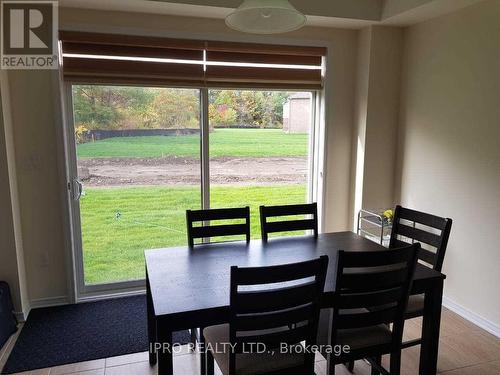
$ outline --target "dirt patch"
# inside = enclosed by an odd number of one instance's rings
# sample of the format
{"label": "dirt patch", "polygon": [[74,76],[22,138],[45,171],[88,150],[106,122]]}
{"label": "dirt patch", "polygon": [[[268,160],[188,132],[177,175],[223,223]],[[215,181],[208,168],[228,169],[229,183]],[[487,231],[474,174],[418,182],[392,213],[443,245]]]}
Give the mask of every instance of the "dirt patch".
{"label": "dirt patch", "polygon": [[[83,183],[87,186],[100,186],[104,187],[130,185],[200,185],[200,162],[198,158],[176,157],[165,157],[163,158],[106,158],[82,159],[78,161],[78,174]],[[308,160],[304,157],[274,157],[264,158],[246,157],[242,158],[218,157],[210,159],[210,178],[212,184],[231,185],[235,184],[250,185],[266,185],[278,183],[290,184],[305,183],[307,178]]]}

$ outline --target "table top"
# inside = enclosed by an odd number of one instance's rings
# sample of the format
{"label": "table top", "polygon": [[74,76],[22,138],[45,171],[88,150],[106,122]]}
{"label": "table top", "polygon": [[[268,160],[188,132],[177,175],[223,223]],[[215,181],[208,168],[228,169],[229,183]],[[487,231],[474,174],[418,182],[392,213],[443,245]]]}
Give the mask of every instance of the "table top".
{"label": "table top", "polygon": [[[230,267],[234,265],[245,267],[266,266],[304,261],[316,258],[322,255],[329,255],[329,264],[325,287],[325,294],[334,292],[335,267],[338,250],[353,251],[372,251],[381,250],[385,248],[352,232],[322,233],[317,239],[312,236],[300,236],[271,238],[266,244],[259,240],[253,240],[249,243],[242,241],[198,245],[192,248],[186,246],[180,247],[146,250],[145,254],[146,264],[155,316],[174,316],[178,314],[198,312],[229,307]],[[444,279],[444,275],[418,263],[414,279],[414,285],[425,281]]]}

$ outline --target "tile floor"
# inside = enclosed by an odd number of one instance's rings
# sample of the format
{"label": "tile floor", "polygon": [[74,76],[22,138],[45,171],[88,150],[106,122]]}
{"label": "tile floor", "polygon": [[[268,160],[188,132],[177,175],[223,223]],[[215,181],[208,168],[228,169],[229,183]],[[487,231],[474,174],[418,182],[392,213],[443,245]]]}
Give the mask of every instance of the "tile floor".
{"label": "tile floor", "polygon": [[[440,374],[453,375],[500,375],[500,339],[475,326],[447,309],[443,310],[438,370]],[[85,362],[25,372],[18,375],[152,375],[156,373],[156,368],[149,367],[147,352]],[[187,348],[174,356],[174,364],[175,374],[190,375],[199,375],[199,359],[198,354],[189,352]],[[418,363],[419,347],[414,347],[403,350],[402,369],[402,375],[411,375],[418,374]],[[418,318],[406,323],[405,332],[405,339],[418,337],[421,323]],[[356,361],[354,374],[365,375],[370,375],[370,367],[362,361]],[[318,355],[316,365],[316,375],[326,374],[326,361]],[[0,369],[5,362],[6,358],[14,343],[15,336],[0,354]],[[342,366],[337,366],[336,375],[346,375],[350,373]],[[388,358],[384,358],[384,363],[388,364]]]}

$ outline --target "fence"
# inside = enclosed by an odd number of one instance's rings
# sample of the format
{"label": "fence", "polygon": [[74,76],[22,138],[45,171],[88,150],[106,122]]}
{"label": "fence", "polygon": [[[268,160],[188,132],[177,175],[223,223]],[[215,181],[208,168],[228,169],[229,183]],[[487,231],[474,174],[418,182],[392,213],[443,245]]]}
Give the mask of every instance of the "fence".
{"label": "fence", "polygon": [[85,133],[85,141],[93,141],[106,139],[110,138],[121,137],[130,137],[153,136],[176,136],[197,134],[201,133],[199,129],[193,129],[188,128],[184,129],[138,129],[116,130],[102,130],[98,129],[94,130],[90,130]]}

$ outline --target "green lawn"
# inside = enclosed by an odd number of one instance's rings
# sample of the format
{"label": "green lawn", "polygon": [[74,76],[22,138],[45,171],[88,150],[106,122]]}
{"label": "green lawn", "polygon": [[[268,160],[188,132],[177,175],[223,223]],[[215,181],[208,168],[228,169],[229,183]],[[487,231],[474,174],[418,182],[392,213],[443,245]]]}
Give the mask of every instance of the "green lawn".
{"label": "green lawn", "polygon": [[[278,129],[217,129],[210,134],[210,156],[214,157],[225,156],[248,157],[277,156],[307,156],[308,150],[308,134],[287,134]],[[157,157],[168,156],[195,157],[199,156],[200,139],[199,135],[190,135],[186,136],[163,136],[129,137],[112,138],[78,145],[77,152],[79,158],[128,157]]]}
{"label": "green lawn", "polygon": [[[144,261],[143,250],[150,248],[167,247],[186,244],[185,219],[185,209],[190,208],[200,208],[200,189],[195,187],[135,187],[121,188],[86,188],[86,193],[81,200],[81,207],[85,276],[85,282],[89,284],[144,278]],[[242,186],[226,187],[212,186],[211,191],[212,207],[236,207],[246,205],[251,206],[251,230],[253,239],[260,237],[258,206],[264,204],[305,203],[306,189],[305,185],[282,185],[280,186]]]}

